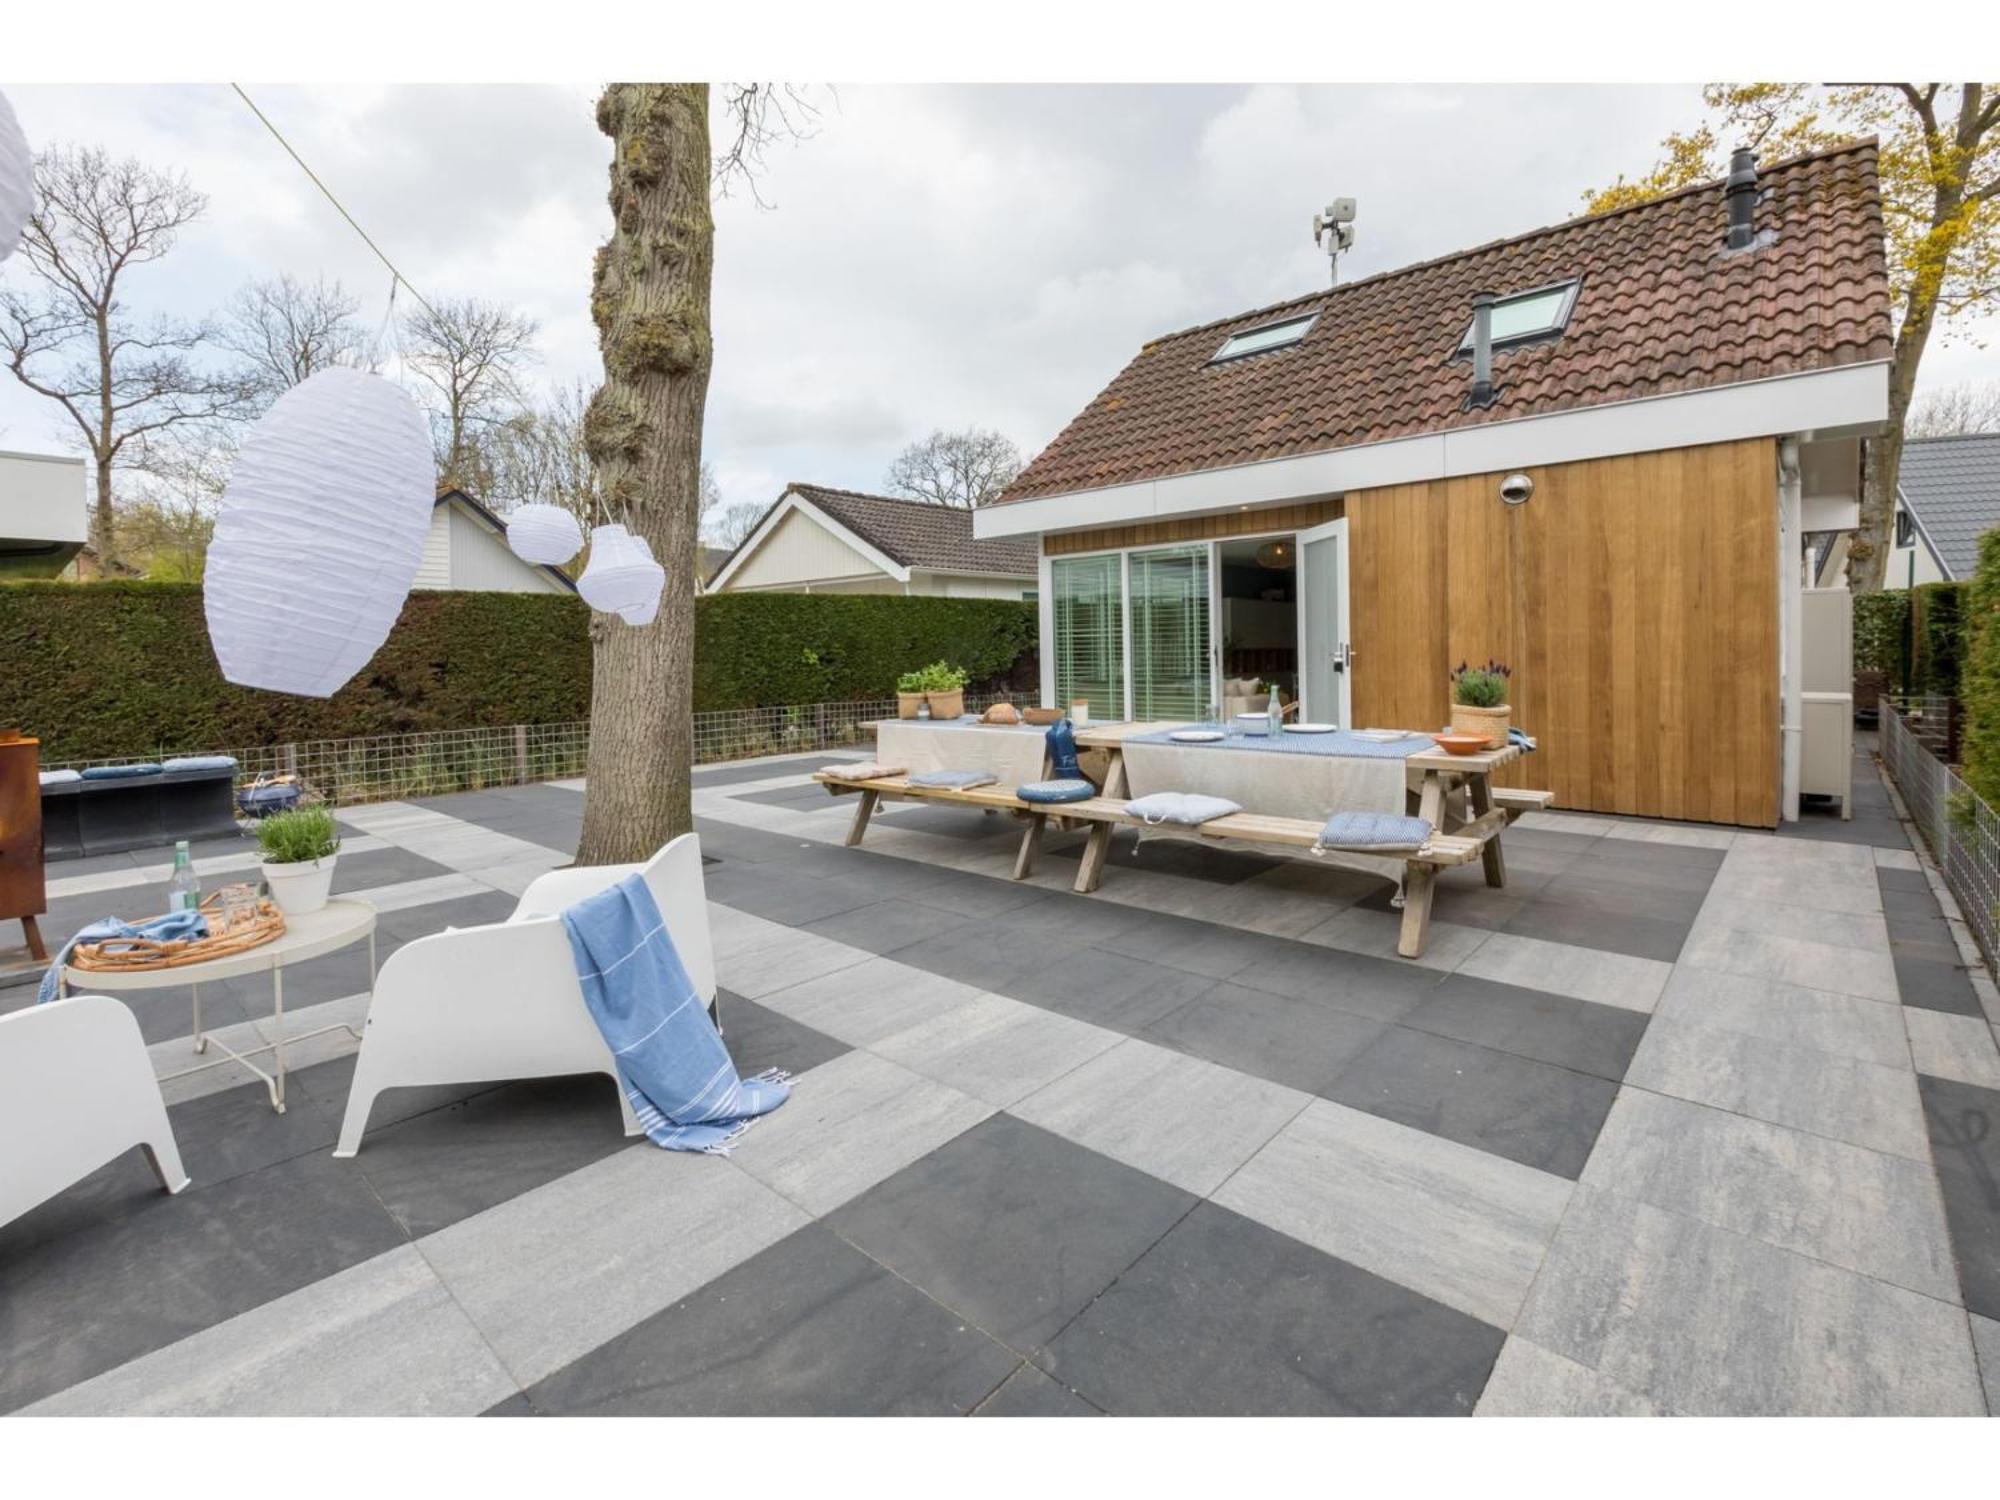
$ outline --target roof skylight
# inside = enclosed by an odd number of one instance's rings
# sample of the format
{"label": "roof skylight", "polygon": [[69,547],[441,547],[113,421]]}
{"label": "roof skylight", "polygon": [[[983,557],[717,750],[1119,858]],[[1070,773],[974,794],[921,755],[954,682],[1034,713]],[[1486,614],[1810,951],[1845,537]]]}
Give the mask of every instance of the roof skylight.
{"label": "roof skylight", "polygon": [[[1559,336],[1564,330],[1580,287],[1580,278],[1509,296],[1496,301],[1491,312],[1491,340],[1495,348]],[[1473,327],[1469,322],[1457,351],[1461,353],[1470,352],[1472,345]]]}
{"label": "roof skylight", "polygon": [[1314,323],[1316,314],[1267,325],[1229,336],[1212,357],[1210,363],[1217,363],[1298,343]]}

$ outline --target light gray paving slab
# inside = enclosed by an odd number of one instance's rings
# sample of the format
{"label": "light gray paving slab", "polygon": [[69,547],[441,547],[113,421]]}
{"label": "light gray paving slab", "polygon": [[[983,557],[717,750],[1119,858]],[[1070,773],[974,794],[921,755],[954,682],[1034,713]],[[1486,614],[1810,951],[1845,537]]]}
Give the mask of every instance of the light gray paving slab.
{"label": "light gray paving slab", "polygon": [[870,1050],[999,1108],[1006,1108],[1123,1041],[1122,1034],[998,995],[983,994],[969,1003],[872,1043]]}
{"label": "light gray paving slab", "polygon": [[1502,932],[1493,933],[1458,966],[1461,973],[1640,1012],[1652,1012],[1673,971],[1673,965],[1659,960],[1586,948]]}
{"label": "light gray paving slab", "polygon": [[1500,1327],[1512,1326],[1573,1189],[1565,1179],[1329,1101],[1316,1101],[1221,1187],[1214,1201],[1339,1258]]}
{"label": "light gray paving slab", "polygon": [[1650,1402],[1587,1367],[1543,1349],[1516,1334],[1508,1336],[1475,1409],[1475,1417],[1629,1417],[1657,1415]]}
{"label": "light gray paving slab", "polygon": [[1137,1039],[1130,1038],[1014,1105],[1010,1113],[1198,1195],[1210,1194],[1309,1103],[1310,1095]]}
{"label": "light gray paving slab", "polygon": [[717,955],[718,985],[746,998],[759,999],[774,992],[866,962],[874,956],[863,950],[794,928],[782,928],[767,941],[734,952],[727,958]]}
{"label": "light gray paving slab", "polygon": [[452,873],[407,881],[346,893],[346,897],[364,899],[374,905],[378,914],[408,909],[435,902],[489,893],[492,887],[469,875]]}
{"label": "light gray paving slab", "polygon": [[1860,875],[1844,872],[1732,866],[1727,860],[1709,887],[1708,902],[1724,900],[1746,904],[1778,902],[1807,907],[1830,914],[1879,914],[1882,910],[1879,887],[1871,870]]}
{"label": "light gray paving slab", "polygon": [[1976,1415],[1984,1410],[1964,1313],[1952,1305],[1627,1198],[1579,1186],[1515,1330],[1541,1347],[1584,1365],[1673,1415]]}
{"label": "light gray paving slab", "polygon": [[36,1416],[473,1416],[516,1392],[515,1383],[416,1248],[406,1245],[220,1323],[44,1400],[21,1413]]}
{"label": "light gray paving slab", "polygon": [[1433,919],[1428,926],[1424,953],[1416,959],[1401,959],[1397,951],[1402,915],[1359,907],[1347,909],[1299,934],[1305,942],[1447,971],[1462,967],[1492,935],[1486,930]]}
{"label": "light gray paving slab", "polygon": [[1771,979],[1677,966],[1664,989],[1657,1015],[1680,1024],[1734,1032],[1891,1067],[1908,1066],[1910,1049],[1904,1032],[1904,1007],[1862,997],[1812,989]]}
{"label": "light gray paving slab", "polygon": [[1763,1038],[1693,1026],[1655,1016],[1626,1071],[1625,1085],[1665,1094],[1920,1161],[1929,1161],[1927,1138],[1914,1073]]}
{"label": "light gray paving slab", "polygon": [[1538,810],[1525,813],[1518,821],[1518,826],[1527,829],[1570,834],[1592,838],[1605,837],[1615,824],[1608,820],[1552,811]]}
{"label": "light gray paving slab", "polygon": [[762,1004],[804,1024],[855,1046],[865,1046],[894,1033],[967,1006],[985,993],[975,987],[891,960],[867,955],[862,949],[864,961],[761,995]]}
{"label": "light gray paving slab", "polygon": [[[646,1141],[430,1235],[417,1245],[521,1386],[532,1384],[809,1222],[807,1214],[722,1157],[665,1151]],[[803,1075],[794,1098],[769,1119],[782,1117],[822,1070]]]}
{"label": "light gray paving slab", "polygon": [[1983,1382],[1989,1414],[2000,1417],[2000,1322],[1975,1314],[1969,1318],[1978,1363]]}
{"label": "light gray paving slab", "polygon": [[1907,1030],[1910,1052],[1917,1072],[2000,1091],[2000,1055],[1991,1026],[1981,1017],[1956,1015],[1917,1007],[1904,1007],[1901,1014]]}
{"label": "light gray paving slab", "polygon": [[822,1216],[991,1115],[993,1107],[866,1051],[850,1052],[802,1075],[787,1104],[745,1135],[732,1160],[741,1169],[814,1214]]}
{"label": "light gray paving slab", "polygon": [[1705,901],[1689,933],[1690,940],[1712,929],[1763,934],[1873,953],[1887,953],[1889,940],[1885,918],[1873,913],[1843,913],[1835,916],[1808,906],[1776,901],[1752,902],[1722,899]]}
{"label": "light gray paving slab", "polygon": [[1886,946],[1873,952],[1830,943],[1703,924],[1698,920],[1680,952],[1681,965],[1779,980],[1804,987],[1854,994],[1889,1003],[1901,1002],[1893,964]]}
{"label": "light gray paving slab", "polygon": [[1727,850],[1737,842],[1737,830],[1720,827],[1693,827],[1665,824],[1619,821],[1611,824],[1604,835],[1608,838],[1636,842],[1665,844],[1687,847]]}
{"label": "light gray paving slab", "polygon": [[1877,868],[1882,868],[1905,871],[1921,871],[1922,865],[1917,855],[1911,850],[1877,847],[1874,851],[1874,862]]}
{"label": "light gray paving slab", "polygon": [[1580,1179],[1584,1185],[1636,1199],[1943,1300],[1958,1300],[1958,1284],[1937,1183],[1930,1165],[1677,1099],[1628,1087],[1615,1102]]}
{"label": "light gray paving slab", "polygon": [[1725,866],[1793,872],[1823,872],[1865,878],[1874,868],[1873,850],[1866,844],[1826,840],[1806,840],[1775,835],[1753,833],[1746,830],[1732,843]]}

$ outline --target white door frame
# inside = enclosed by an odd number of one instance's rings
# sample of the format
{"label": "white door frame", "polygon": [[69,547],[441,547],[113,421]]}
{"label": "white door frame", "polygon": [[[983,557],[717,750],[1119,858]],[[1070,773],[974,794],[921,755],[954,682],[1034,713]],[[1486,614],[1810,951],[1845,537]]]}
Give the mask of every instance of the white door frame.
{"label": "white door frame", "polygon": [[1337,721],[1343,729],[1352,729],[1352,679],[1350,558],[1345,517],[1296,533],[1297,556],[1296,561],[1300,687],[1307,698],[1300,715],[1323,721],[1326,705],[1311,703],[1307,685],[1311,677],[1306,668],[1306,651],[1317,648],[1307,634],[1306,598],[1309,588],[1305,551],[1309,543],[1332,539],[1336,545],[1336,610],[1334,651],[1341,669],[1334,674],[1338,685]]}

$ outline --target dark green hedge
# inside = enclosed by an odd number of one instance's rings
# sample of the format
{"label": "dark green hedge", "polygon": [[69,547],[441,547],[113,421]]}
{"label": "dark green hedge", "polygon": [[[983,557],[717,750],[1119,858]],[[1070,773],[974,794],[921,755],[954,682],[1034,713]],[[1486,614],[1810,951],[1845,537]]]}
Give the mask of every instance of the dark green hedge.
{"label": "dark green hedge", "polygon": [[[1856,672],[1881,671],[1887,676],[1886,692],[1903,693],[1907,681],[1912,694],[1956,695],[1967,645],[1961,600],[1968,586],[1954,581],[1920,585],[1914,590],[1885,590],[1857,596],[1854,601],[1854,652]],[[1916,616],[1914,638],[1909,629],[1913,597]],[[1905,662],[1914,640],[1915,658]]]}
{"label": "dark green hedge", "polygon": [[[329,700],[315,700],[237,688],[223,682],[208,643],[199,585],[118,581],[83,585],[35,582],[0,585],[0,723],[42,738],[44,760],[64,760],[187,748],[244,746],[436,729],[569,721],[587,718],[590,698],[588,610],[572,595],[413,592],[388,640],[362,673]],[[941,658],[967,667],[975,685],[1005,676],[1033,651],[1035,606],[1007,601],[761,594],[712,596],[697,600],[696,710],[886,697],[899,673]]]}
{"label": "dark green hedge", "polygon": [[1978,566],[1963,595],[1963,612],[1967,641],[1960,693],[1964,713],[1960,749],[1963,776],[1969,787],[1990,805],[2000,806],[2000,530],[1986,532],[1980,541]]}

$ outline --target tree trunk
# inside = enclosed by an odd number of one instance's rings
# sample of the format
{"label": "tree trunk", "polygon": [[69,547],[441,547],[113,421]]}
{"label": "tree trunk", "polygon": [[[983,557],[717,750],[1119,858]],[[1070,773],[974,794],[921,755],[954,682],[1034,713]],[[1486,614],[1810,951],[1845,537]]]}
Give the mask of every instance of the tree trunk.
{"label": "tree trunk", "polygon": [[1883,589],[1899,483],[1900,463],[1905,441],[1904,424],[1913,397],[1917,373],[1935,316],[1935,296],[1921,300],[1913,287],[1890,366],[1887,419],[1881,434],[1866,441],[1859,526],[1848,553],[1848,581],[1851,592],[1866,593]]}
{"label": "tree trunk", "polygon": [[116,558],[112,465],[107,459],[95,462],[95,502],[91,528],[92,544],[97,555],[102,576],[109,577]]}
{"label": "tree trunk", "polygon": [[710,299],[713,255],[707,86],[702,84],[613,84],[598,101],[597,123],[615,142],[610,198],[616,228],[595,259],[591,303],[606,374],[585,415],[585,440],[608,515],[646,538],[667,568],[666,588],[654,623],[637,629],[602,614],[592,619],[593,685],[586,799],[579,864],[640,861],[692,826],[690,776],[692,761],[693,574],[685,563],[696,547],[701,432],[712,354]]}

